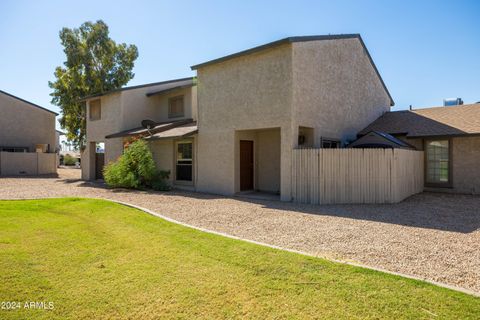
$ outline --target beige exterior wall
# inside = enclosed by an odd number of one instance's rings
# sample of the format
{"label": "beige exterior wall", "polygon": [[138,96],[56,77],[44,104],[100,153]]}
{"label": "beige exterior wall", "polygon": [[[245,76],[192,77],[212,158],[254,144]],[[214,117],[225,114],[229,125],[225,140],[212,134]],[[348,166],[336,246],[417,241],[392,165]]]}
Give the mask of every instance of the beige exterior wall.
{"label": "beige exterior wall", "polygon": [[[122,111],[122,125],[127,129],[140,126],[141,121],[145,119],[149,119],[160,122],[172,121],[191,118],[196,119],[196,102],[196,87],[187,88],[176,90],[172,92],[160,95],[155,95],[150,97],[146,97],[146,93],[155,91],[155,86],[149,87],[123,91],[122,94],[122,102],[123,106]],[[170,97],[183,96],[184,100],[185,112],[183,117],[169,118],[168,115],[168,102]]]}
{"label": "beige exterior wall", "polygon": [[[198,80],[199,129],[198,144],[198,177],[197,190],[202,191],[230,195],[238,191],[238,142],[241,138],[234,133],[238,130],[250,130],[279,127],[287,134],[282,135],[282,145],[286,154],[292,147],[292,119],[291,115],[292,79],[291,75],[292,65],[292,53],[290,44],[237,58],[197,70]],[[290,157],[282,158],[282,173],[286,172],[283,178],[282,186],[285,190],[285,194],[289,194],[290,181],[285,179],[288,175]]]}
{"label": "beige exterior wall", "polygon": [[[146,94],[158,90],[161,86],[150,86],[139,88],[121,91],[105,95],[101,97],[101,119],[93,121],[89,120],[89,102],[95,100],[95,98],[90,99],[87,103],[87,147],[82,153],[82,179],[87,180],[91,180],[95,178],[95,171],[93,167],[95,162],[94,157],[95,150],[93,142],[105,142],[105,162],[106,164],[117,159],[123,152],[123,138],[106,139],[105,136],[111,134],[141,126],[141,120],[148,119],[158,122],[170,121],[190,118],[197,119],[197,110],[196,87],[180,89],[169,93],[147,97]],[[180,95],[184,95],[184,100],[185,112],[184,117],[168,118],[168,98]]]}
{"label": "beige exterior wall", "polygon": [[[427,188],[425,190],[469,194],[480,194],[480,170],[479,166],[480,162],[480,136],[473,136],[469,137],[456,137],[451,139],[451,146],[452,176],[453,188]],[[413,145],[419,150],[424,150],[424,139],[407,139],[399,137]]]}
{"label": "beige exterior wall", "polygon": [[280,192],[280,159],[281,155],[280,148],[280,129],[272,130],[259,131],[257,134],[256,156],[256,161],[258,173],[256,177],[257,189],[261,191],[276,192]]}
{"label": "beige exterior wall", "polygon": [[[291,200],[292,149],[297,147],[299,127],[313,128],[313,146],[319,146],[321,137],[343,140],[354,139],[356,133],[389,109],[390,99],[358,39],[299,42],[288,44],[218,63],[201,67],[197,70],[199,86],[199,170],[198,190],[224,194],[232,194],[239,191],[239,139],[251,139],[259,145],[259,135],[247,137],[253,133],[245,131],[279,127],[280,144],[271,151],[278,154],[279,164],[269,168],[270,172],[260,170],[258,166],[268,154],[256,149],[256,165],[255,188],[268,191],[281,191],[281,200]],[[278,176],[279,171],[279,181],[272,177]]]}
{"label": "beige exterior wall", "polygon": [[293,43],[293,103],[296,125],[314,128],[315,141],[314,146],[320,146],[320,137],[337,139],[343,142],[347,140],[355,140],[357,133],[385,112],[390,110],[390,99],[374,69],[362,45],[358,39],[339,39],[318,41],[299,42]]}
{"label": "beige exterior wall", "polygon": [[474,137],[462,137],[452,139],[452,150],[453,190],[458,193],[475,194],[480,194],[480,137],[476,136]]}
{"label": "beige exterior wall", "polygon": [[11,147],[27,147],[30,152],[35,152],[35,144],[49,144],[49,152],[55,152],[56,143],[55,130],[55,114],[39,108],[4,94],[0,93],[0,146]]}
{"label": "beige exterior wall", "polygon": [[24,153],[0,152],[0,176],[34,175],[55,174],[57,166],[57,155],[54,153],[38,153],[34,152]]}
{"label": "beige exterior wall", "polygon": [[175,157],[174,150],[174,140],[160,140],[158,141],[149,142],[149,146],[151,150],[156,166],[158,170],[165,170],[170,172],[169,182],[172,184],[174,179],[174,161]]}
{"label": "beige exterior wall", "polygon": [[[153,156],[156,166],[158,170],[170,171],[169,183],[177,188],[182,188],[190,190],[194,189],[195,182],[197,179],[196,174],[198,169],[196,160],[197,142],[195,134],[194,136],[182,139],[170,139],[149,141],[149,146]],[[176,142],[191,141],[193,144],[193,183],[182,181],[179,182],[175,181],[176,173]]]}

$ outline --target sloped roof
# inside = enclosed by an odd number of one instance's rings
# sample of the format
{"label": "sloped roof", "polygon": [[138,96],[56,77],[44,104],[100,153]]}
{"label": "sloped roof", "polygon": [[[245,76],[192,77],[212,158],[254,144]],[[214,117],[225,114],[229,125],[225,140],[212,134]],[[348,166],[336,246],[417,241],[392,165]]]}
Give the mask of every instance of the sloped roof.
{"label": "sloped roof", "polygon": [[262,45],[258,46],[232,54],[191,66],[191,70],[196,70],[203,67],[222,62],[238,57],[258,52],[267,49],[276,47],[285,44],[299,42],[327,40],[352,39],[358,39],[360,42],[372,66],[380,81],[390,100],[390,105],[393,106],[394,102],[392,97],[389,92],[365,44],[360,34],[339,34],[335,35],[323,35],[303,36],[299,36],[289,37],[285,38]]}
{"label": "sloped roof", "polygon": [[438,107],[422,109],[387,112],[358,133],[363,136],[371,131],[379,131],[391,134],[404,134],[408,137],[450,136],[462,136],[467,135],[480,134],[480,103],[445,107]]}
{"label": "sloped roof", "polygon": [[416,148],[406,142],[399,139],[389,134],[384,132],[375,131],[371,131],[364,135],[347,146],[347,148],[370,148],[393,148],[412,149]]}
{"label": "sloped roof", "polygon": [[0,93],[5,95],[23,102],[32,106],[43,110],[51,113],[55,115],[56,116],[58,116],[58,113],[55,112],[38,105],[23,99],[11,94],[4,91],[0,90]]}
{"label": "sloped roof", "polygon": [[150,133],[156,133],[160,132],[189,123],[193,121],[192,119],[185,119],[181,120],[157,123],[152,129],[148,130],[142,126],[130,129],[115,133],[105,136],[107,139],[111,138],[126,137],[131,136],[146,135]]}
{"label": "sloped roof", "polygon": [[197,122],[193,121],[189,123],[188,123],[160,132],[158,132],[149,137],[146,138],[146,140],[154,140],[171,139],[176,138],[187,137],[192,135],[198,132]]}
{"label": "sloped roof", "polygon": [[196,85],[193,79],[183,82],[181,82],[177,85],[176,86],[163,89],[164,88],[161,89],[146,93],[146,96],[149,97],[156,95],[164,94],[173,92],[174,91],[191,87]]}
{"label": "sloped roof", "polygon": [[113,93],[129,90],[142,88],[146,87],[157,86],[162,86],[155,90],[166,90],[175,87],[188,84],[193,82],[194,77],[189,77],[187,78],[174,79],[160,82],[149,83],[141,85],[125,87],[120,88],[112,90],[97,94],[87,96],[82,98],[80,101],[84,101],[93,98],[104,96]]}

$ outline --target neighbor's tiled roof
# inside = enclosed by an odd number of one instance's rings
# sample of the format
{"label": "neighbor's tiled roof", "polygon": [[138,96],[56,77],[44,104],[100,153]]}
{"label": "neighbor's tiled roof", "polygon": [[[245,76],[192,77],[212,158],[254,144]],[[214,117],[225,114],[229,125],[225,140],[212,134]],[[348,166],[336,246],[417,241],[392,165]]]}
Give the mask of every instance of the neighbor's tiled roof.
{"label": "neighbor's tiled roof", "polygon": [[476,134],[480,134],[480,103],[476,104],[429,108],[423,109],[388,112],[383,115],[358,133],[363,136],[371,131],[379,131],[391,134],[405,134],[409,137],[448,136],[458,136]]}

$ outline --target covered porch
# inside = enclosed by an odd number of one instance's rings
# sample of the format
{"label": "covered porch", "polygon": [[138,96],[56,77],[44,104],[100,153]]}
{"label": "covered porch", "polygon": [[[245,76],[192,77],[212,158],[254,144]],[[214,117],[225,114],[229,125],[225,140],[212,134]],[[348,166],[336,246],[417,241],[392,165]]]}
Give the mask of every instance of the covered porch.
{"label": "covered porch", "polygon": [[240,196],[267,198],[279,198],[281,186],[281,128],[264,128],[266,129],[244,130],[235,130],[235,193]]}

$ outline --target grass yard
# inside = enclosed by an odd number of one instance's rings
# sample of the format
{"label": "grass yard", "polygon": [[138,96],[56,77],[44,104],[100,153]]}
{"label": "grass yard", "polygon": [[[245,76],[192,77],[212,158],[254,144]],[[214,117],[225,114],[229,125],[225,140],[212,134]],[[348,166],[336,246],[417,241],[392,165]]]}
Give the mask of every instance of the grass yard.
{"label": "grass yard", "polygon": [[[477,319],[480,315],[480,299],[422,282],[273,249],[205,233],[168,222],[128,207],[101,200],[68,198],[47,200],[0,201],[0,301],[21,301],[21,309],[0,310],[0,319],[91,319],[210,318],[271,318],[400,319]],[[24,309],[25,301],[54,302],[54,310]]]}

